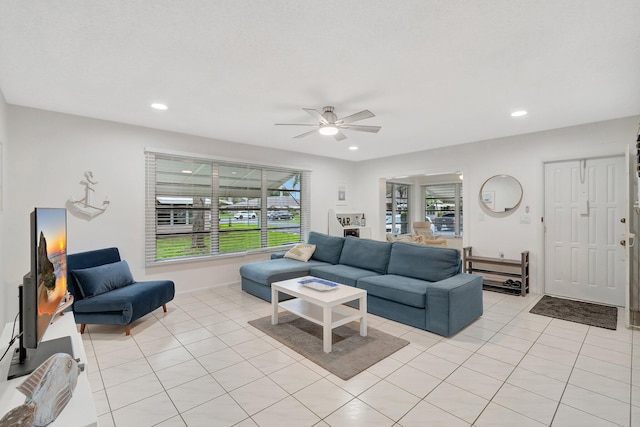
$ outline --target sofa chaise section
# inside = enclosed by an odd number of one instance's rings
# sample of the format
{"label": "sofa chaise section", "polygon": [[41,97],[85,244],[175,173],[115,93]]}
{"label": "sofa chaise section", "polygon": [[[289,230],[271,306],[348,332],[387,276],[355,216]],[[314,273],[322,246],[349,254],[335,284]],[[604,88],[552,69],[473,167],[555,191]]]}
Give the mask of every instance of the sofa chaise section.
{"label": "sofa chaise section", "polygon": [[[241,289],[246,292],[263,299],[271,302],[271,283],[309,275],[310,269],[314,266],[324,266],[328,263],[311,259],[310,261],[304,262],[286,258],[275,258],[266,261],[262,261],[246,264],[240,267],[241,283]],[[293,297],[281,292],[279,295],[279,300],[291,299]]]}
{"label": "sofa chaise section", "polygon": [[[283,254],[272,254],[271,260],[249,263],[240,267],[241,283],[242,290],[267,301],[271,302],[271,283],[309,275],[312,268],[326,266],[339,263],[345,238],[311,232],[307,242],[317,246],[309,260],[305,262],[287,258],[283,258]],[[293,297],[284,293],[279,293],[279,300],[289,299]]]}

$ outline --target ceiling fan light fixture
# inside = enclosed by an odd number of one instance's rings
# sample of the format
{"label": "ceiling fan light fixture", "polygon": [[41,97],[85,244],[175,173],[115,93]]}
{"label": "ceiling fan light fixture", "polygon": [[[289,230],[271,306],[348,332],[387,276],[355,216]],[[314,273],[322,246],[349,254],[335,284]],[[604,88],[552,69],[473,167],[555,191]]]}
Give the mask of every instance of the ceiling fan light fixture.
{"label": "ceiling fan light fixture", "polygon": [[339,130],[335,125],[329,124],[327,125],[321,125],[318,130],[321,135],[330,136],[336,135],[339,131]]}

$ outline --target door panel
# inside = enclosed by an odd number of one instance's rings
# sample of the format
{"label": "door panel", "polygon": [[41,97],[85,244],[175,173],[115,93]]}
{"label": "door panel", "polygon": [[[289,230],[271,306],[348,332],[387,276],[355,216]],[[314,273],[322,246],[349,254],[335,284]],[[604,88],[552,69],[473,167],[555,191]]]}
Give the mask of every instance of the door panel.
{"label": "door panel", "polygon": [[621,306],[625,305],[626,273],[627,264],[626,249],[619,242],[625,238],[625,225],[620,219],[626,217],[626,196],[625,165],[623,156],[607,158],[571,161],[545,164],[545,293],[566,297]]}

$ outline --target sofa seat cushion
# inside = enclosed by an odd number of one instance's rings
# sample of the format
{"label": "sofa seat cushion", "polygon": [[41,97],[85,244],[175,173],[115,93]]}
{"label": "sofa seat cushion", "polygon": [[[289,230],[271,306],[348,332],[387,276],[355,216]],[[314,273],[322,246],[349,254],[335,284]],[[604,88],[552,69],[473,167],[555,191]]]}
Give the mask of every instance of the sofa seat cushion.
{"label": "sofa seat cushion", "polygon": [[297,273],[301,276],[308,275],[311,268],[317,266],[324,266],[329,264],[312,259],[307,262],[303,262],[287,258],[280,258],[246,264],[240,267],[240,275],[254,282],[263,284],[267,286],[276,281],[284,280],[298,276]]}
{"label": "sofa seat cushion", "polygon": [[84,298],[90,298],[135,283],[126,260],[112,263],[106,264],[88,268],[72,270],[71,272],[77,283]]}
{"label": "sofa seat cushion", "polygon": [[404,276],[396,275],[380,275],[378,276],[366,277],[358,280],[357,285],[358,288],[366,290],[368,295],[370,295],[387,300],[418,308],[426,308],[426,295],[429,282]]}
{"label": "sofa seat cushion", "polygon": [[313,276],[339,283],[355,287],[358,280],[364,277],[380,275],[378,273],[360,268],[339,264],[337,265],[329,265],[311,268],[310,273]]}
{"label": "sofa seat cushion", "polygon": [[412,278],[435,282],[446,279],[460,273],[461,263],[460,253],[457,249],[436,247],[402,242],[394,242],[391,251],[388,268],[387,270],[388,274],[407,276]]}
{"label": "sofa seat cushion", "polygon": [[[175,287],[174,282],[167,280],[136,282],[130,285],[107,292],[93,297],[75,301],[74,306],[74,312],[86,314],[115,313],[121,313],[118,324],[127,324],[139,318],[172,300],[175,294]],[[94,323],[89,319],[85,323]],[[84,319],[88,319],[85,315]]]}
{"label": "sofa seat cushion", "polygon": [[349,236],[345,240],[344,246],[340,258],[340,264],[346,265],[372,271],[381,274],[385,274],[387,270],[392,244],[387,242],[383,242]]}
{"label": "sofa seat cushion", "polygon": [[308,239],[308,244],[316,245],[316,248],[311,258],[313,260],[319,261],[331,264],[338,264],[342,252],[345,239],[343,237],[327,235],[315,232],[310,232]]}

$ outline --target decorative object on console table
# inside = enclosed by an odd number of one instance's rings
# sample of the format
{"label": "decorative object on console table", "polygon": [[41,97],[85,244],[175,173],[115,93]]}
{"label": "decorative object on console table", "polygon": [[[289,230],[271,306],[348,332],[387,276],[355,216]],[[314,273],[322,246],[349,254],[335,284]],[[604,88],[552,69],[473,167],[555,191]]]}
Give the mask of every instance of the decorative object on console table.
{"label": "decorative object on console table", "polygon": [[363,213],[336,213],[334,209],[329,209],[328,218],[328,234],[330,235],[343,237],[350,236],[364,238],[371,238],[371,229],[362,224]]}
{"label": "decorative object on console table", "polygon": [[520,260],[474,256],[472,253],[472,247],[464,247],[464,268],[465,272],[471,274],[478,273],[483,276],[483,287],[488,290],[518,294],[524,297],[529,291],[529,251],[522,251]]}
{"label": "decorative object on console table", "polygon": [[64,353],[57,353],[52,355],[29,375],[30,376],[16,388],[26,396],[25,403],[9,411],[0,421],[0,427],[9,427],[22,425],[38,427],[50,425],[60,414],[72,398],[81,369],[71,355]]}
{"label": "decorative object on console table", "polygon": [[[87,359],[82,339],[77,329],[74,317],[74,313],[70,311],[61,317],[57,317],[46,331],[42,342],[54,341],[59,338],[64,337],[70,338],[73,349],[73,358],[79,361],[79,366],[85,369],[79,373],[73,394],[73,396],[49,427],[66,427],[70,426],[85,427],[98,427],[96,411],[87,371],[91,369],[91,361]],[[23,382],[26,376],[5,381],[0,381],[0,416],[25,403],[25,395],[16,389]],[[0,334],[0,342],[7,343],[12,335],[13,323],[6,323]],[[9,368],[9,364],[5,358],[0,365],[0,378],[6,378]]]}

